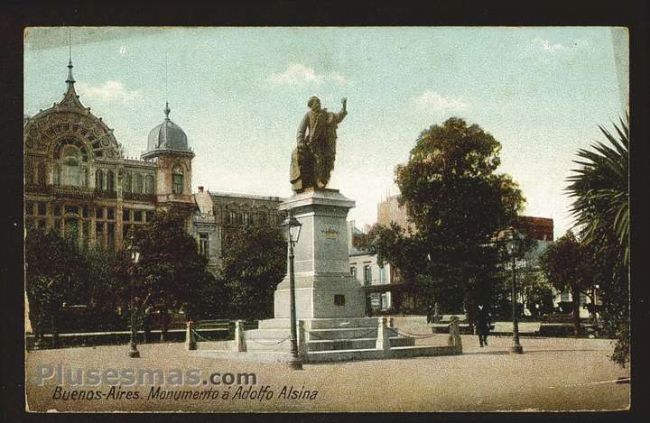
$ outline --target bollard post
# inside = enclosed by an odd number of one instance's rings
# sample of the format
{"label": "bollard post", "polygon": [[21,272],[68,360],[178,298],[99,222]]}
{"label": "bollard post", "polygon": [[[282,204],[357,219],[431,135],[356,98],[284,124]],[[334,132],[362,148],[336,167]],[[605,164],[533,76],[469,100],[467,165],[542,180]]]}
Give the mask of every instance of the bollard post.
{"label": "bollard post", "polygon": [[462,343],[460,335],[459,320],[457,316],[452,316],[450,320],[449,329],[448,346],[454,348],[456,354],[462,354]]}
{"label": "bollard post", "polygon": [[390,353],[390,345],[389,332],[387,326],[387,317],[380,317],[378,320],[378,331],[376,345],[376,349],[383,350],[387,357]]}
{"label": "bollard post", "polygon": [[195,350],[197,349],[197,345],[195,337],[193,331],[194,330],[193,325],[193,321],[187,321],[186,324],[186,335],[185,346],[187,350]]}
{"label": "bollard post", "polygon": [[243,321],[238,319],[235,323],[235,350],[238,352],[246,352],[246,345],[244,336]]}
{"label": "bollard post", "polygon": [[305,362],[307,357],[306,333],[305,324],[304,320],[298,320],[298,352],[300,357],[303,362]]}

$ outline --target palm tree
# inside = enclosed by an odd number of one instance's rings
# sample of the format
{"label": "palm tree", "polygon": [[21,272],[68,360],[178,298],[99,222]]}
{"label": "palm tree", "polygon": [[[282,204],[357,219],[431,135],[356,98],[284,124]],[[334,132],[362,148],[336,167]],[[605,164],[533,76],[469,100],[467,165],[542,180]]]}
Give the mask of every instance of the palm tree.
{"label": "palm tree", "polygon": [[629,202],[628,179],[629,147],[629,125],[621,119],[619,125],[613,124],[616,136],[602,126],[598,126],[611,145],[598,142],[592,145],[590,149],[582,149],[577,152],[580,159],[574,162],[582,166],[574,170],[574,174],[568,178],[570,184],[567,190],[574,200],[571,211],[576,219],[576,224],[580,229],[581,238],[589,244],[599,243],[604,235],[608,233],[615,235],[623,254],[623,263],[626,267],[629,262]]}
{"label": "palm tree", "polygon": [[579,160],[575,160],[580,166],[569,179],[570,184],[567,191],[574,200],[571,211],[575,217],[580,236],[590,250],[594,272],[594,285],[599,285],[602,293],[602,312],[605,334],[617,339],[612,359],[623,366],[629,361],[630,351],[629,324],[630,320],[629,297],[629,277],[628,268],[630,256],[629,245],[629,233],[630,227],[628,177],[629,151],[629,116],[624,122],[621,118],[619,125],[613,124],[614,132],[599,126],[609,143],[596,142],[590,149],[582,149],[578,151]]}

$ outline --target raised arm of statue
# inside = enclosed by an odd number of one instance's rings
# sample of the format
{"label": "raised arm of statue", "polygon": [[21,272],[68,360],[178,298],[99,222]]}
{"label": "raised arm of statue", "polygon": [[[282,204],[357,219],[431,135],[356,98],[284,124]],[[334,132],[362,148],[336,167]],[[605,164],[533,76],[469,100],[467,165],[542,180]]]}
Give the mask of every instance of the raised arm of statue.
{"label": "raised arm of statue", "polygon": [[331,114],[333,115],[333,119],[336,124],[340,123],[345,117],[347,114],[347,98],[343,98],[341,101],[342,105],[342,109],[339,113]]}

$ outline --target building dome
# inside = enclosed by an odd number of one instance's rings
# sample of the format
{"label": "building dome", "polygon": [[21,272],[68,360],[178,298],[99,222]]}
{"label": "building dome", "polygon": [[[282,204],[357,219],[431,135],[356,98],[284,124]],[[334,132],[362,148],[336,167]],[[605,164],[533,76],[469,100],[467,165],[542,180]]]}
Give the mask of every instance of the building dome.
{"label": "building dome", "polygon": [[165,111],[166,118],[162,123],[150,131],[148,138],[148,144],[147,153],[151,153],[160,150],[186,151],[190,151],[188,145],[187,136],[181,128],[169,119],[170,110],[167,103],[164,111]]}

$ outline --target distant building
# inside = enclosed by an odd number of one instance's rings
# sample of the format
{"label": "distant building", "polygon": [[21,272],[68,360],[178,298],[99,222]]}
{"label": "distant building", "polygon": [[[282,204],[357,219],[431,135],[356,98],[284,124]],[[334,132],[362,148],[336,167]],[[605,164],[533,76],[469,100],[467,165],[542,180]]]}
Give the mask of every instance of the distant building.
{"label": "distant building", "polygon": [[210,193],[200,186],[199,192],[194,195],[198,210],[192,217],[193,234],[199,242],[199,252],[209,258],[209,267],[214,270],[220,269],[222,264],[222,258],[226,248],[228,236],[237,230],[250,225],[277,226],[283,221],[285,214],[277,209],[283,199],[279,197],[223,193]]}
{"label": "distant building", "polygon": [[399,201],[399,195],[395,195],[389,197],[378,204],[377,211],[377,223],[383,226],[390,226],[391,223],[395,223],[399,226],[405,229],[409,228],[411,229],[415,229],[413,224],[409,221],[406,208],[405,206],[400,206]]}
{"label": "distant building", "polygon": [[516,226],[515,224],[516,229],[523,233],[528,237],[540,241],[553,241],[554,235],[554,224],[552,218],[548,218],[528,216],[520,216],[517,221]]}
{"label": "distant building", "polygon": [[377,256],[366,251],[355,247],[353,238],[364,233],[357,228],[354,221],[348,221],[348,243],[350,274],[365,288],[367,301],[366,306],[368,312],[376,312],[387,311],[393,308],[392,295],[390,291],[391,277],[391,268],[390,264],[386,263],[382,266],[378,265]]}

